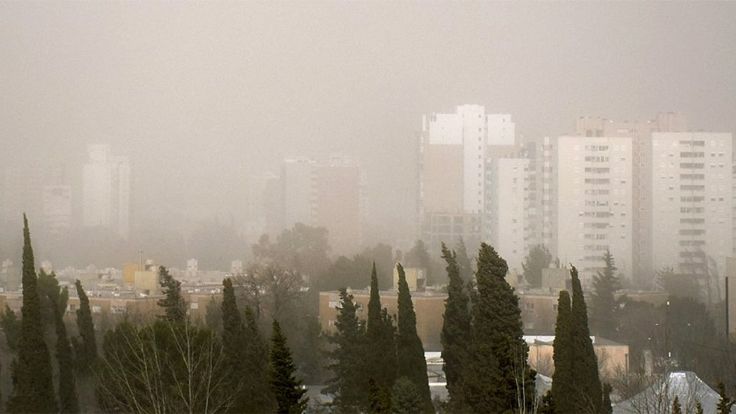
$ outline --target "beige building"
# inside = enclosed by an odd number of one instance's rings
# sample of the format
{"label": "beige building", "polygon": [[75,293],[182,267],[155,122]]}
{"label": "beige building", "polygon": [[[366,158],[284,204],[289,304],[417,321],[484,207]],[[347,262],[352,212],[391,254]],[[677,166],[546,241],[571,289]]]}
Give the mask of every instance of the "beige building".
{"label": "beige building", "polygon": [[633,249],[632,139],[628,137],[606,137],[562,136],[557,141],[557,206],[556,211],[558,232],[556,245],[557,255],[562,262],[576,265],[584,281],[588,281],[603,267],[603,256],[607,250],[615,257],[619,272],[630,277],[632,271]]}
{"label": "beige building", "polygon": [[653,207],[651,211],[652,245],[652,265],[654,270],[669,266],[682,274],[705,275],[714,270],[709,262],[714,262],[722,275],[725,269],[725,258],[731,256],[733,249],[733,174],[732,135],[728,133],[689,132],[685,133],[654,133],[652,137],[652,149],[654,156],[652,161],[651,192]]}
{"label": "beige building", "polygon": [[[593,347],[598,360],[599,372],[604,379],[613,378],[620,372],[627,373],[629,369],[629,345],[622,344],[597,336],[592,336]],[[554,336],[526,336],[524,337],[529,347],[529,355],[528,360],[530,367],[545,376],[551,377],[554,372],[554,365],[553,358],[554,350],[553,346]]]}

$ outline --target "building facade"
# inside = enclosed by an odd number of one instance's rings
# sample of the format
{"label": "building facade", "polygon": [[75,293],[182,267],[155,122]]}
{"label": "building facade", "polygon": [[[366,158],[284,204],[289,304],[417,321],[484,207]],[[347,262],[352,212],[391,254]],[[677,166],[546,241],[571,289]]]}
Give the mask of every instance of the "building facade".
{"label": "building facade", "polygon": [[83,202],[82,209],[83,225],[87,227],[97,227],[109,229],[124,239],[128,238],[130,230],[131,190],[131,168],[127,157],[113,156],[108,145],[89,145],[88,150],[89,159],[83,168]]}

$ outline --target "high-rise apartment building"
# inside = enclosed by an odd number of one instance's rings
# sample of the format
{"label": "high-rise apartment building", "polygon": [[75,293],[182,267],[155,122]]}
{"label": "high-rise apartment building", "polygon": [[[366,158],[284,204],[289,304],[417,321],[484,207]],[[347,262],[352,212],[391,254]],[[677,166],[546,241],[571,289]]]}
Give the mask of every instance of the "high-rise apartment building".
{"label": "high-rise apartment building", "polygon": [[88,149],[89,159],[83,169],[83,201],[82,210],[84,226],[108,228],[123,238],[128,238],[130,228],[131,186],[131,169],[127,157],[113,156],[108,145],[90,145]]}
{"label": "high-rise apartment building", "polygon": [[725,259],[733,253],[733,174],[732,135],[727,133],[698,132],[656,133],[652,135],[651,195],[652,201],[651,217],[652,239],[651,259],[654,270],[669,267],[680,273],[703,276],[714,270],[708,268],[714,264],[723,275]]}
{"label": "high-rise apartment building", "polygon": [[423,125],[420,140],[419,196],[420,236],[434,251],[438,251],[440,242],[455,243],[460,237],[470,246],[478,244],[482,236],[482,220],[485,198],[486,164],[489,153],[489,146],[514,146],[515,126],[508,114],[486,114],[483,105],[463,105],[457,107],[456,112],[448,114],[436,113],[423,117]]}
{"label": "high-rise apartment building", "polygon": [[531,192],[529,187],[533,184],[534,176],[530,169],[530,159],[520,157],[493,158],[488,161],[487,170],[485,213],[483,219],[483,239],[491,244],[506,261],[510,271],[519,274],[523,273],[522,264],[525,256],[530,248],[536,241],[532,230],[535,208],[535,200],[530,199]]}
{"label": "high-rise apartment building", "polygon": [[556,206],[557,228],[556,252],[562,263],[571,263],[577,266],[582,276],[590,278],[603,267],[603,254],[608,250],[615,257],[618,270],[625,275],[630,276],[633,256],[632,245],[633,229],[632,158],[633,153],[632,139],[628,137],[606,137],[562,136],[557,140],[557,157],[556,161],[557,175]]}

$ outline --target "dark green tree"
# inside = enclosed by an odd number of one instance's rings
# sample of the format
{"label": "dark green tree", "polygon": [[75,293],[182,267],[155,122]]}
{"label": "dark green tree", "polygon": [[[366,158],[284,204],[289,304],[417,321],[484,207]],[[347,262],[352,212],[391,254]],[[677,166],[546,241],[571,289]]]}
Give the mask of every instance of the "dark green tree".
{"label": "dark green tree", "polygon": [[166,320],[175,323],[184,323],[186,319],[187,306],[181,292],[181,283],[172,277],[169,272],[164,266],[160,266],[159,271],[159,283],[165,298],[158,300],[158,306],[164,308],[165,314],[160,317]]}
{"label": "dark green tree", "polygon": [[449,279],[448,290],[448,297],[445,303],[445,311],[443,317],[443,327],[441,332],[443,367],[447,381],[448,402],[451,412],[461,412],[466,411],[464,400],[464,375],[467,368],[468,351],[471,341],[470,335],[471,321],[468,295],[465,289],[456,253],[451,251],[442,243],[443,258],[447,264],[446,270]]}
{"label": "dark green tree", "polygon": [[269,382],[269,354],[268,345],[259,328],[254,313],[250,307],[246,307],[245,312],[245,328],[246,345],[244,351],[244,361],[245,365],[244,378],[244,387],[248,400],[245,407],[245,413],[259,413],[273,410],[274,404]]}
{"label": "dark green tree", "polygon": [[295,376],[296,369],[293,362],[286,340],[282,333],[278,322],[274,320],[273,322],[270,357],[270,375],[271,389],[276,401],[276,412],[279,414],[299,414],[305,411],[308,401],[304,395],[306,391],[302,386],[301,381],[297,380]]}
{"label": "dark green tree", "polygon": [[682,414],[681,404],[680,404],[678,396],[676,395],[673,401],[672,408],[672,414]]}
{"label": "dark green tree", "polygon": [[[369,379],[368,390],[369,396],[368,413],[373,414],[383,414],[391,412],[391,393],[386,393],[386,387],[379,387],[373,379]],[[342,413],[347,411],[339,411]]]}
{"label": "dark green tree", "polygon": [[[365,390],[365,348],[363,326],[359,321],[356,312],[356,306],[351,295],[344,288],[340,290],[340,306],[335,324],[336,332],[329,338],[334,347],[330,354],[331,364],[329,368],[334,373],[334,377],[329,380],[326,392],[336,395],[334,403],[341,413],[357,413],[365,404],[366,395]],[[369,383],[376,388],[375,392],[376,396],[380,393],[380,389],[373,378],[369,378]]]}
{"label": "dark green tree", "polygon": [[[50,301],[55,313],[56,343],[56,355],[58,363],[58,386],[59,408],[59,413],[75,413],[79,412],[79,405],[75,377],[74,360],[71,347],[64,322],[64,315],[66,308],[66,302],[68,298],[68,289],[65,287],[60,291],[57,286],[56,293],[49,296]],[[51,275],[55,280],[55,275]]]}
{"label": "dark green tree", "polygon": [[434,412],[429,388],[426,363],[423,346],[416,329],[416,316],[404,270],[401,264],[397,264],[398,278],[398,311],[397,362],[397,377],[405,377],[413,383],[420,397],[422,411],[430,413]]}
{"label": "dark green tree", "polygon": [[425,243],[421,240],[417,240],[411,250],[406,255],[405,261],[408,267],[417,267],[425,269],[428,283],[434,280],[432,274],[432,261]]}
{"label": "dark green tree", "polygon": [[614,258],[609,251],[606,251],[603,257],[604,261],[604,267],[593,279],[593,292],[591,300],[591,330],[594,334],[603,336],[607,338],[613,338],[617,337],[616,327],[616,320],[617,302],[614,295],[616,291],[620,289],[620,282],[616,274],[617,269]]}
{"label": "dark green tree", "polygon": [[572,266],[571,270],[572,284],[572,306],[571,310],[572,342],[572,352],[574,356],[573,365],[578,393],[574,401],[579,412],[599,412],[602,400],[602,389],[598,371],[598,365],[590,335],[588,325],[587,310],[581,285],[576,267]]}
{"label": "dark green tree", "polygon": [[419,414],[423,412],[422,408],[424,404],[423,399],[414,382],[405,377],[402,377],[397,380],[392,388],[391,401],[391,414]]}
{"label": "dark green tree", "polygon": [[721,381],[717,386],[717,390],[720,398],[719,402],[717,406],[717,414],[731,414],[732,409],[736,404],[736,400],[731,399],[727,394],[725,386]]}
{"label": "dark green tree", "polygon": [[50,357],[48,349],[44,340],[39,295],[32,247],[27,219],[24,214],[24,227],[23,232],[24,238],[22,268],[23,299],[21,329],[18,345],[18,358],[13,366],[14,387],[13,392],[7,404],[7,410],[12,413],[54,413],[59,410],[55,400]]}
{"label": "dark green tree", "polygon": [[508,268],[506,263],[489,244],[482,243],[479,251],[476,276],[478,294],[473,304],[473,315],[471,355],[469,363],[472,367],[470,376],[465,381],[471,385],[466,391],[470,406],[474,412],[515,412],[523,407],[530,409],[534,401],[534,373],[527,364],[528,347],[523,338],[521,315],[517,297],[505,279]]}
{"label": "dark green tree", "polygon": [[539,404],[537,412],[539,414],[554,414],[556,413],[554,401],[551,391],[547,391],[541,398]]}
{"label": "dark green tree", "polygon": [[222,331],[222,312],[221,303],[213,297],[208,301],[206,308],[205,317],[205,325],[209,328],[214,332],[220,334]]}
{"label": "dark green tree", "polygon": [[370,291],[366,329],[366,353],[365,357],[366,381],[372,378],[378,387],[386,388],[382,391],[388,393],[396,378],[397,354],[394,336],[394,329],[392,321],[387,312],[382,312],[377,275],[375,263],[372,268]]}
{"label": "dark green tree", "polygon": [[76,280],[75,285],[80,304],[79,308],[76,312],[76,321],[80,337],[80,341],[73,341],[78,366],[81,372],[87,372],[93,365],[97,358],[97,343],[93,320],[90,308],[89,300],[80,280]]}
{"label": "dark green tree", "polygon": [[4,312],[0,320],[0,325],[1,325],[6,337],[6,341],[9,348],[14,353],[17,349],[21,326],[21,321],[17,317],[14,311],[6,304]]}
{"label": "dark green tree", "polygon": [[542,283],[542,271],[550,266],[552,262],[552,256],[548,249],[543,245],[536,245],[532,247],[522,263],[523,275],[527,283],[532,287],[541,287]]}
{"label": "dark green tree", "polygon": [[570,413],[575,412],[576,408],[573,397],[576,393],[575,384],[574,360],[572,338],[572,328],[571,301],[568,291],[561,291],[558,299],[557,316],[553,346],[554,351],[553,360],[555,368],[552,380],[551,397],[555,404],[555,410],[559,413]]}

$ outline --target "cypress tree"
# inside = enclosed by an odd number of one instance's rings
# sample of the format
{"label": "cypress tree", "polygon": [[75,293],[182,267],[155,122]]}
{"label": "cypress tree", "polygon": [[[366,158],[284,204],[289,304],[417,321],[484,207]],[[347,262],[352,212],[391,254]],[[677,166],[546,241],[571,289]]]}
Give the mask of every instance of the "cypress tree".
{"label": "cypress tree", "polygon": [[574,376],[577,374],[574,371],[573,359],[574,359],[572,344],[572,328],[571,301],[568,291],[561,291],[558,298],[557,317],[555,331],[555,338],[553,344],[553,360],[555,369],[552,378],[551,397],[555,404],[555,412],[562,414],[575,412],[574,398],[573,397],[576,393]]}
{"label": "cypress tree", "polygon": [[[364,332],[356,314],[356,307],[352,297],[344,288],[340,290],[340,306],[335,324],[336,333],[330,337],[330,342],[336,347],[329,355],[333,362],[330,367],[335,376],[330,381],[326,391],[335,395],[334,403],[340,412],[345,413],[359,412],[361,407],[365,405],[364,368],[363,358]],[[369,378],[369,391],[377,397],[380,391],[378,386],[373,378]],[[375,391],[370,387],[376,387]]]}
{"label": "cypress tree", "polygon": [[301,381],[297,380],[294,375],[296,370],[291,354],[278,322],[274,320],[273,324],[270,357],[270,373],[271,389],[276,401],[277,408],[276,411],[279,414],[296,414],[304,412],[308,401],[304,394],[307,392],[302,387]]}
{"label": "cypress tree", "polygon": [[76,312],[77,317],[76,321],[79,333],[81,338],[81,342],[74,341],[78,365],[81,372],[87,372],[93,365],[97,358],[97,347],[95,330],[88,297],[80,280],[76,280],[75,285],[79,301],[79,308]]}
{"label": "cypress tree", "polygon": [[55,311],[56,343],[56,354],[59,368],[58,377],[59,413],[75,413],[79,412],[79,406],[76,385],[72,352],[63,318],[66,307],[65,298],[68,298],[68,292],[66,287],[61,291],[63,292],[50,296],[52,306]]}
{"label": "cypress tree", "polygon": [[506,263],[489,244],[482,243],[479,253],[476,277],[478,294],[473,310],[471,361],[473,368],[470,394],[473,401],[468,401],[475,412],[493,412],[500,413],[520,410],[522,406],[530,409],[534,401],[534,372],[530,370],[527,363],[528,347],[524,339],[518,298],[505,279],[508,268]]}
{"label": "cypress tree", "polygon": [[[373,379],[371,378],[368,385],[369,398],[368,413],[373,414],[383,414],[391,412],[391,394],[386,392],[386,387],[379,387]],[[342,413],[350,412],[351,411],[338,411]]]}
{"label": "cypress tree", "polygon": [[54,390],[49,352],[43,336],[39,293],[37,287],[37,279],[27,219],[24,214],[24,227],[23,231],[24,239],[22,267],[23,304],[18,356],[17,362],[13,366],[14,387],[13,392],[7,404],[8,411],[12,413],[57,413],[57,406],[54,396]]}
{"label": "cypress tree", "polygon": [[6,304],[4,312],[0,320],[0,325],[1,325],[6,337],[6,341],[9,349],[13,352],[17,351],[17,347],[21,328],[21,321],[17,317],[14,311]]}
{"label": "cypress tree", "polygon": [[247,398],[242,381],[244,373],[245,352],[244,327],[237,305],[231,279],[226,277],[223,281],[223,299],[221,304],[222,310],[222,340],[225,365],[228,369],[227,382],[227,386],[235,396],[231,412],[244,412],[247,405]]}
{"label": "cypress tree", "polygon": [[574,400],[579,411],[586,411],[599,412],[602,399],[601,395],[602,389],[598,371],[597,359],[590,336],[588,325],[587,310],[577,270],[573,265],[571,269],[572,285],[572,302],[571,313],[573,366],[576,379],[576,388],[579,392]]}
{"label": "cypress tree", "polygon": [[184,323],[186,319],[187,306],[181,293],[181,283],[172,277],[169,272],[164,266],[160,266],[159,271],[159,282],[162,289],[162,293],[166,296],[158,301],[158,305],[164,309],[165,313],[161,318],[172,323]]}
{"label": "cypress tree", "polygon": [[245,413],[259,413],[272,411],[274,404],[268,380],[268,372],[269,368],[268,361],[269,357],[268,346],[260,332],[253,311],[248,305],[245,310],[245,336],[246,342],[244,359],[245,365],[244,377],[246,396],[248,397],[245,406]]}
{"label": "cypress tree", "polygon": [[[386,388],[381,391],[388,393],[395,380],[397,362],[393,323],[386,310],[385,314],[381,307],[380,296],[375,262],[372,268],[371,277],[370,294],[368,306],[368,314],[366,326],[366,346],[365,365],[366,371],[365,380],[373,379],[378,387]],[[365,382],[363,389],[369,384]]]}
{"label": "cypress tree", "polygon": [[470,345],[470,333],[471,323],[468,294],[465,290],[456,253],[451,251],[442,243],[443,258],[447,264],[446,268],[449,280],[448,289],[448,297],[445,303],[445,311],[443,317],[443,327],[441,332],[443,367],[447,382],[447,387],[449,399],[448,403],[452,412],[465,412],[464,395],[464,374],[466,370],[467,352]]}
{"label": "cypress tree", "polygon": [[606,251],[603,258],[605,266],[593,279],[593,294],[591,300],[591,328],[594,334],[603,336],[608,338],[612,338],[616,336],[616,321],[615,314],[617,305],[614,294],[620,287],[620,283],[616,274],[616,270],[615,261],[610,251]]}
{"label": "cypress tree", "polygon": [[405,377],[413,383],[421,399],[423,411],[430,413],[434,413],[428,381],[426,362],[423,346],[416,330],[416,316],[403,267],[397,263],[398,277],[398,334],[397,339],[398,377]]}

